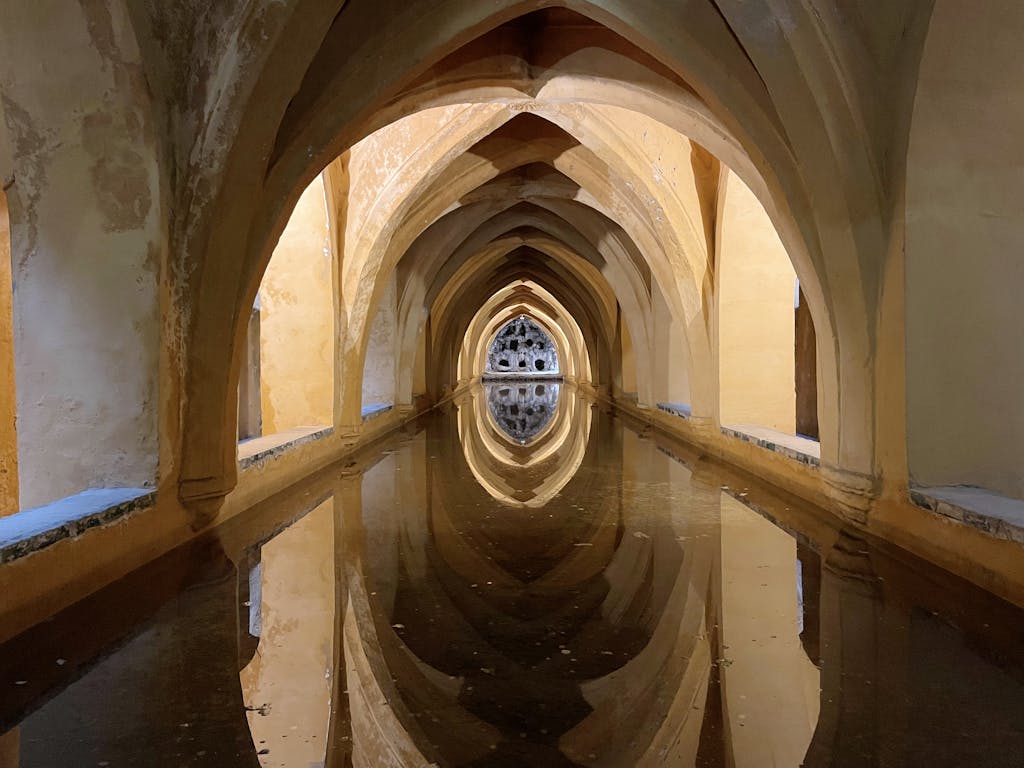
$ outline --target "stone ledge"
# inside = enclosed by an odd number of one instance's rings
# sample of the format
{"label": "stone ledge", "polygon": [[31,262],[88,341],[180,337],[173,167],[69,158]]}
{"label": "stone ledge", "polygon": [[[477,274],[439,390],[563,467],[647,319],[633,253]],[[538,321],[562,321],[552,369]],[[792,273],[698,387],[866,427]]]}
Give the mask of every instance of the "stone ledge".
{"label": "stone ledge", "polygon": [[361,413],[362,421],[368,421],[392,410],[395,407],[389,403],[374,403],[362,406]]}
{"label": "stone ledge", "polygon": [[0,519],[0,564],[10,562],[47,547],[61,540],[76,537],[89,529],[109,524],[122,519],[134,512],[153,505],[156,491],[140,488],[89,489],[46,505],[22,511]]}
{"label": "stone ledge", "polygon": [[920,507],[982,531],[994,537],[1024,545],[1024,501],[1002,496],[982,488],[967,486],[911,487],[909,494],[912,502]]}
{"label": "stone ledge", "polygon": [[806,465],[820,467],[820,442],[811,439],[784,433],[765,427],[754,425],[723,425],[720,430],[724,434],[757,445],[762,448],[788,457]]}
{"label": "stone ledge", "polygon": [[680,417],[686,419],[691,419],[692,411],[690,406],[682,403],[666,402],[660,402],[656,404],[657,409],[674,416]]}
{"label": "stone ledge", "polygon": [[238,444],[238,458],[240,469],[245,470],[259,463],[278,457],[283,453],[297,446],[314,442],[328,436],[334,432],[333,427],[317,426],[302,427],[244,441]]}

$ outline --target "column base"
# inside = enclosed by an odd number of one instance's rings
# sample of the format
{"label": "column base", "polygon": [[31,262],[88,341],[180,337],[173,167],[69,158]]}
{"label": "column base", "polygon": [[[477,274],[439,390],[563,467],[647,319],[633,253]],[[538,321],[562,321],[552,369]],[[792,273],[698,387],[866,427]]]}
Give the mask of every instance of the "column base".
{"label": "column base", "polygon": [[859,525],[866,525],[873,505],[879,494],[879,481],[876,477],[829,465],[821,465],[821,472],[827,486],[830,500],[835,510],[844,520]]}

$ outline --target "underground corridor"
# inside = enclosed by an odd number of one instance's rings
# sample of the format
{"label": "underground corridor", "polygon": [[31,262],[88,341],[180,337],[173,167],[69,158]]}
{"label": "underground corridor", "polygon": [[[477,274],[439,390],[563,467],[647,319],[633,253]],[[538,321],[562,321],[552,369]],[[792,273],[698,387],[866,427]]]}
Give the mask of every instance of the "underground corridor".
{"label": "underground corridor", "polygon": [[1024,236],[1022,5],[951,0],[686,0],[490,0],[178,0],[0,1],[0,768],[431,768],[691,768],[1024,767],[1024,351],[1019,338]]}

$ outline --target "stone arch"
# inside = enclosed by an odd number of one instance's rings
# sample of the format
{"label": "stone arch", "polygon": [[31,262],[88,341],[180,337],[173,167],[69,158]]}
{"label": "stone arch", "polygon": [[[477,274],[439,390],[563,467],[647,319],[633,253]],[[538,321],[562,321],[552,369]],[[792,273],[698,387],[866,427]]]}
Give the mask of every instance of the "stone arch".
{"label": "stone arch", "polygon": [[[439,391],[447,385],[452,385],[457,377],[456,361],[453,355],[455,349],[475,349],[478,369],[482,368],[480,326],[487,316],[486,308],[495,302],[519,300],[503,298],[510,286],[523,279],[522,267],[513,264],[510,268],[496,273],[489,279],[467,273],[451,283],[435,305],[434,313],[437,317],[435,391]],[[606,330],[598,315],[592,299],[566,285],[563,278],[542,268],[536,268],[530,273],[529,282],[536,284],[548,296],[546,313],[553,318],[565,318],[570,330],[569,336],[578,336],[580,343],[560,350],[562,358],[571,362],[574,357],[579,361],[566,370],[565,375],[572,380],[580,370],[585,379],[601,381],[609,376],[609,342]],[[458,309],[465,306],[482,306],[473,319]],[[580,352],[566,357],[574,348]]]}
{"label": "stone arch", "polygon": [[573,316],[556,297],[532,280],[518,285],[514,284],[500,290],[479,309],[469,324],[459,362],[460,380],[470,380],[487,372],[487,356],[501,330],[520,315],[526,316],[543,330],[555,345],[561,368],[559,373],[571,382],[589,382],[591,377],[590,355],[585,335]]}
{"label": "stone arch", "polygon": [[[502,201],[502,190],[489,192],[500,205],[483,208],[483,201],[477,198],[441,218],[407,250],[402,261],[410,259],[428,274],[435,274],[431,288],[424,282],[409,278],[410,287],[403,296],[404,306],[403,355],[410,362],[415,354],[415,334],[419,332],[434,295],[445,279],[445,274],[477,252],[472,239],[486,240],[490,233],[514,229],[521,224],[535,226],[541,237],[561,238],[604,274],[611,286],[615,297],[623,306],[646,355],[648,350],[647,335],[650,322],[647,278],[636,270],[641,258],[627,235],[608,219],[595,211],[580,205],[558,206],[553,199],[532,199],[528,207],[514,201]],[[502,206],[504,210],[496,213],[459,244],[444,268],[438,267],[451,249],[448,240],[461,238],[463,224],[448,221],[455,216],[470,217],[464,229],[470,229]],[[419,306],[417,317],[411,317],[412,305]],[[532,234],[529,240],[521,239],[524,244],[538,242]]]}
{"label": "stone arch", "polygon": [[[762,172],[780,180],[774,204],[794,210],[800,234],[819,269],[836,340],[827,356],[842,370],[830,379],[842,429],[823,447],[830,463],[868,477],[874,472],[872,381],[862,362],[870,357],[871,335],[865,305],[871,298],[884,236],[875,225],[853,227],[849,221],[881,221],[864,213],[878,209],[873,159],[859,144],[859,105],[842,91],[847,74],[840,70],[822,36],[789,36],[781,29],[771,29],[772,48],[766,53],[762,31],[745,16],[730,11],[725,17],[713,2],[695,2],[683,20],[670,8],[610,2],[571,2],[571,9],[589,16],[641,49],[647,50],[670,71],[683,78],[709,104],[721,130],[734,134]],[[392,8],[374,7],[375,34],[366,34],[370,13],[359,4],[349,4],[331,27],[324,26],[322,52],[297,58],[310,66],[280,123],[264,193],[249,208],[257,212],[249,239],[223,260],[229,270],[242,270],[243,278],[225,282],[247,285],[245,247],[258,253],[280,216],[274,213],[295,187],[371,126],[373,113],[409,83],[466,42],[533,8],[522,3],[505,2],[474,10],[436,3],[430,10],[399,4]],[[211,474],[199,467],[217,467],[216,456],[192,447],[185,455],[184,497],[214,495],[231,482],[230,472]],[[798,67],[812,59],[830,74],[809,83]],[[776,110],[772,93],[793,93],[787,110]],[[374,60],[376,78],[359,77],[361,62]],[[198,351],[214,370],[223,350]],[[195,329],[194,339],[209,336],[206,324],[218,322],[212,315]],[[808,9],[792,7],[790,11],[814,28]],[[372,41],[376,55],[363,58],[356,54]],[[217,414],[199,398],[189,407]],[[788,135],[799,136],[799,147],[786,144]],[[828,112],[837,97],[844,109]],[[833,290],[841,283],[861,290]],[[792,51],[792,57],[778,57],[776,50]],[[379,86],[372,92],[363,86],[372,80]],[[276,103],[270,113],[275,120],[281,106]],[[813,177],[802,177],[812,165]],[[817,201],[813,213],[806,201]]]}
{"label": "stone arch", "polygon": [[[469,189],[474,182],[473,166],[468,166],[460,159],[458,167],[452,166],[458,175],[467,177],[467,182],[460,182],[438,171],[436,165],[431,164],[432,154],[425,152],[415,154],[415,161],[431,168],[431,173],[437,176],[435,181],[425,178],[406,194],[405,201],[400,204],[399,210],[415,210],[417,197],[416,188],[423,189],[419,194],[430,201],[430,209],[412,218],[410,232],[400,236],[401,228],[388,230],[391,235],[380,247],[386,247],[391,255],[386,255],[378,250],[379,255],[368,254],[365,269],[361,272],[357,282],[361,291],[360,297],[365,297],[366,293],[377,290],[372,288],[377,282],[377,275],[383,276],[389,273],[400,254],[404,253],[408,246],[423,229],[423,225],[417,222],[432,219],[449,205],[451,200],[458,198],[462,189]],[[649,220],[648,230],[656,228],[663,230],[660,235],[643,229],[637,230],[635,236],[649,243],[648,253],[675,253],[703,249],[702,245],[695,240],[695,233],[690,233],[690,244],[686,249],[671,245],[676,231],[649,218],[649,209],[637,200],[631,208],[638,221]],[[361,322],[374,311],[375,298],[372,294],[369,299],[359,298],[361,308],[366,301],[362,317],[353,316],[349,320],[350,341],[359,345],[349,364],[353,369],[359,368],[359,354],[365,341],[356,341],[363,338]],[[701,314],[696,288],[691,286],[688,290],[691,298],[686,309],[676,309],[678,303],[672,306],[678,312],[685,312],[691,323],[697,321]],[[518,156],[514,143],[510,150],[503,143],[498,150],[513,159],[512,163],[535,159],[536,148],[531,147],[523,148],[529,154],[525,157]],[[662,279],[668,281],[670,292],[682,285],[686,285],[671,267],[663,266],[661,270]],[[342,407],[348,415],[349,420],[354,419],[354,394],[342,400]],[[494,158],[486,155],[488,159],[479,161],[475,166],[484,168],[489,176],[494,177]],[[629,188],[642,188],[645,184],[641,175],[634,173],[624,185]],[[574,167],[578,171],[591,156],[587,155],[575,161]],[[703,359],[709,359],[705,344],[704,351],[695,355]],[[491,126],[486,124],[478,130],[478,135],[486,132]],[[613,212],[605,202],[603,209],[609,216]],[[674,218],[667,215],[658,217],[657,221]],[[696,334],[697,339],[706,338],[706,332]],[[607,175],[599,172],[592,179],[599,179]],[[670,240],[668,244],[661,244],[662,237]],[[422,177],[422,173],[412,173],[413,178]],[[587,183],[582,177],[579,181],[585,187]],[[464,145],[467,139],[463,138],[458,142]],[[374,236],[368,235],[365,240],[372,240]],[[677,218],[686,220],[681,213]],[[449,154],[449,163],[454,160]],[[377,204],[382,199],[378,195]]]}

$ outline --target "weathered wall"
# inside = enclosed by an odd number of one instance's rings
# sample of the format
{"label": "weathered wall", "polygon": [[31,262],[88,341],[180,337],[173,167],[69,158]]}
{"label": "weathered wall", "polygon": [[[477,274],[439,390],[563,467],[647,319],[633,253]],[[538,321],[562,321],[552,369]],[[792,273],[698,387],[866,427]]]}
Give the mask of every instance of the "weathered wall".
{"label": "weathered wall", "polygon": [[1015,497],[1024,497],[1024,464],[1020,461],[1024,422],[1020,383],[1024,376],[1024,346],[1021,342],[1021,287],[1024,283],[1024,94],[1024,58],[1020,54],[1020,41],[1024,35],[1024,6],[1014,2],[971,3],[966,0],[940,0],[936,3],[922,61],[909,147],[906,228],[907,435],[911,480],[922,485],[973,484]]}
{"label": "weathered wall", "polygon": [[274,252],[260,288],[260,363],[263,433],[270,434],[300,426],[333,425],[334,329],[334,295],[332,275],[332,259],[322,177],[318,176],[302,194]]}
{"label": "weathered wall", "polygon": [[120,3],[69,4],[56,0],[5,4],[0,32],[0,86],[13,159],[15,184],[8,190],[12,229],[15,343],[21,507],[30,507],[95,486],[152,485],[157,472],[159,303],[157,288],[163,248],[159,175],[147,89],[130,24]]}
{"label": "weathered wall", "polygon": [[794,302],[796,276],[783,244],[763,207],[740,179],[730,172],[724,183],[718,263],[718,338],[721,422],[725,424],[756,424],[791,433],[795,430],[794,348]]}
{"label": "weathered wall", "polygon": [[19,507],[17,461],[16,407],[13,338],[13,321],[10,240],[10,233],[6,195],[0,190],[0,516],[16,512]]}
{"label": "weathered wall", "polygon": [[363,374],[362,404],[387,403],[394,404],[396,389],[396,357],[398,348],[396,291],[395,276],[393,273],[388,280],[375,317],[371,326]]}

